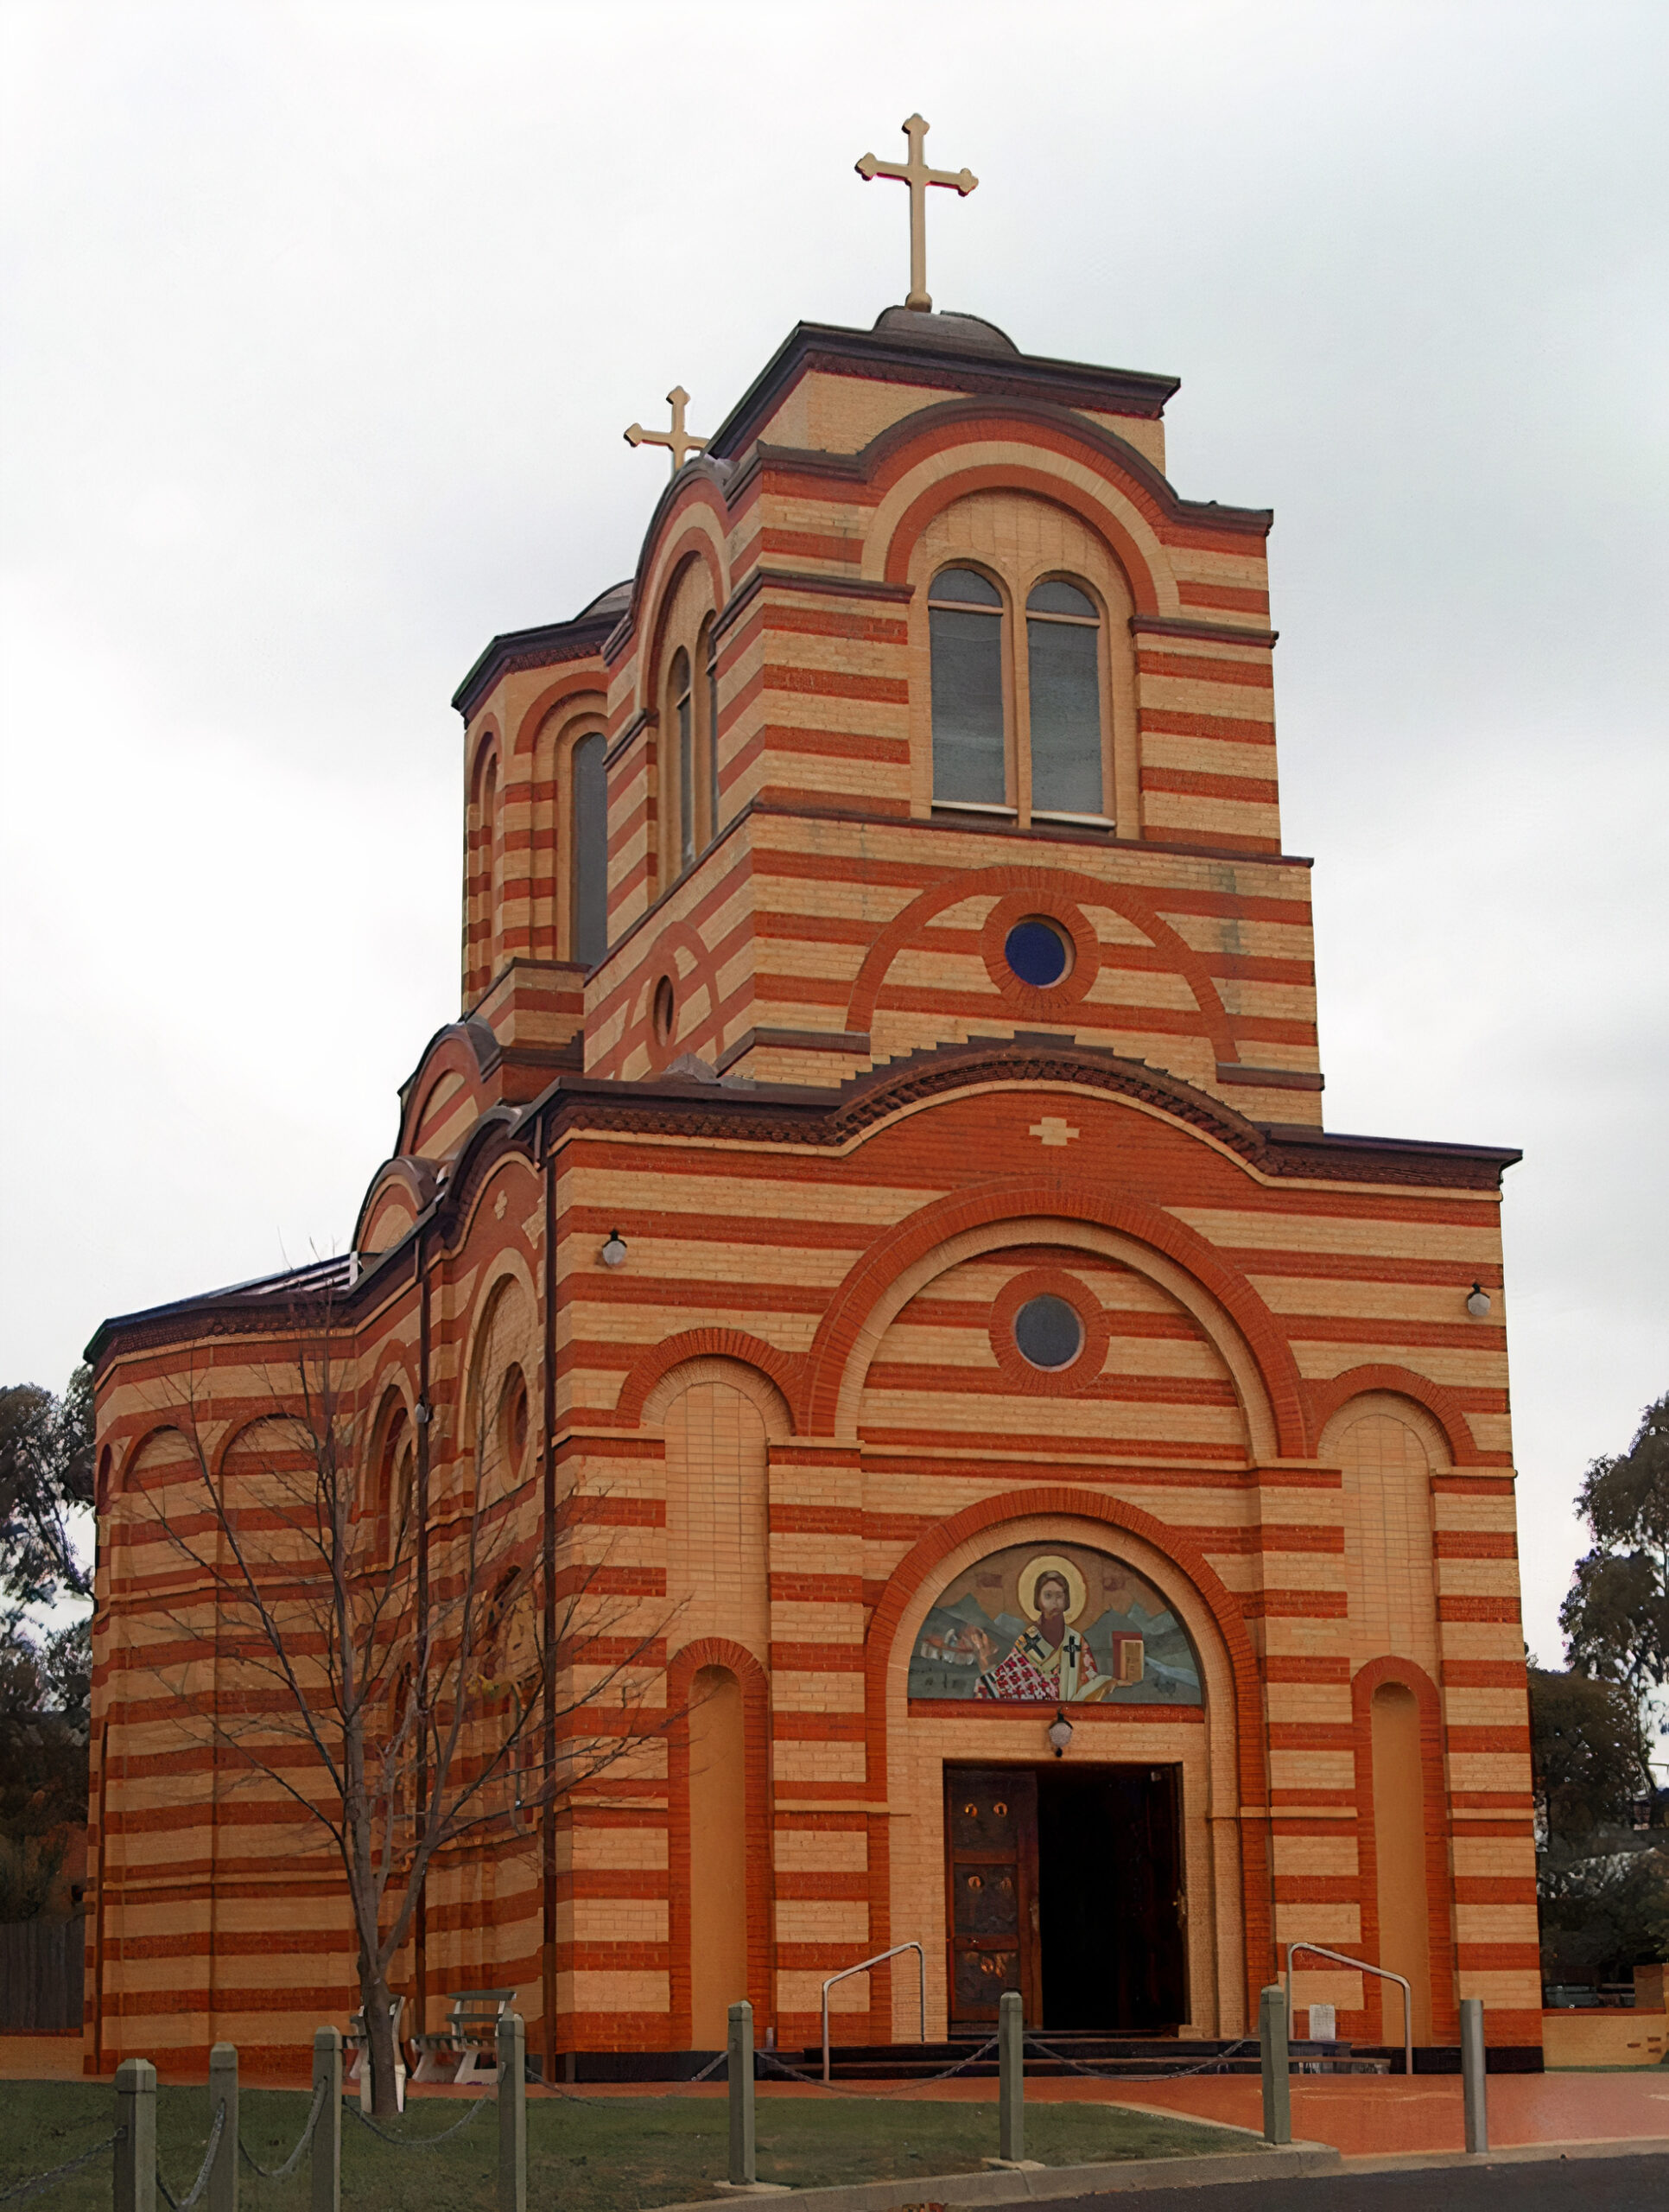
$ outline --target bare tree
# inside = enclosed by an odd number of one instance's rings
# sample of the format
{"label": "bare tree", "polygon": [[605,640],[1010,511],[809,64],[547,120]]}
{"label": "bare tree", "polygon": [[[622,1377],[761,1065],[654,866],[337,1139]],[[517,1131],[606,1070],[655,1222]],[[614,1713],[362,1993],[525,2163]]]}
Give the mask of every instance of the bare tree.
{"label": "bare tree", "polygon": [[[333,1349],[328,1307],[296,1330],[294,1352],[264,1371],[272,1408],[241,1433],[259,1440],[231,1452],[199,1376],[169,1411],[189,1447],[183,1480],[147,1491],[145,1503],[197,1586],[154,1606],[169,1624],[173,1657],[154,1670],[200,1730],[327,1832],[340,1863],[351,1908],[376,2110],[395,2108],[397,2056],[390,1971],[409,1936],[435,1856],[507,1823],[524,1824],[612,1765],[631,1762],[670,1718],[663,1707],[645,1710],[649,1650],[665,1623],[644,1630],[639,1600],[603,1595],[603,1559],[579,1556],[587,1527],[571,1513],[560,1547],[547,1543],[530,1465],[525,1380],[518,1402],[498,1388],[490,1346],[477,1357],[460,1436],[449,1454],[423,1448],[441,1426],[417,1407],[418,1433],[378,1433],[347,1359]],[[203,1677],[218,1653],[223,1678]]]}

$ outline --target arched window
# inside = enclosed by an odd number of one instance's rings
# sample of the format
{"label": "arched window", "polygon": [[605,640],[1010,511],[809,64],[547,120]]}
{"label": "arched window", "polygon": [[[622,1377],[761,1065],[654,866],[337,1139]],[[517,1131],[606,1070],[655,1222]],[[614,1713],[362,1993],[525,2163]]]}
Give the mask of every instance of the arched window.
{"label": "arched window", "polygon": [[571,935],[573,960],[587,968],[595,966],[606,954],[607,932],[606,739],[600,731],[580,737],[572,750],[571,863]]}
{"label": "arched window", "polygon": [[689,655],[681,647],[672,663],[670,686],[672,718],[676,727],[677,836],[675,874],[682,874],[693,862],[695,855],[694,709]]}
{"label": "arched window", "polygon": [[706,737],[708,804],[708,842],[716,839],[721,824],[719,765],[719,712],[716,643],[709,628],[706,641]]}
{"label": "arched window", "polygon": [[1032,812],[1101,816],[1103,812],[1099,614],[1090,598],[1074,585],[1056,578],[1038,584],[1026,603],[1026,624],[1031,809]]}
{"label": "arched window", "polygon": [[929,593],[934,800],[950,804],[1002,807],[1007,800],[1002,639],[1003,601],[994,585],[972,569],[953,568],[939,572]]}

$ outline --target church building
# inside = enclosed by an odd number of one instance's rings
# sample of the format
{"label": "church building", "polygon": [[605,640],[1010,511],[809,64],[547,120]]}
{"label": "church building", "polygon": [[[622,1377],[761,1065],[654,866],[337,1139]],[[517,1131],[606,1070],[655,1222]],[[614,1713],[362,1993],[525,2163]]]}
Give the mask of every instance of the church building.
{"label": "church building", "polygon": [[[1310,862],[1282,845],[1266,512],[1181,497],[1165,474],[1165,417],[1177,379],[1034,354],[976,315],[934,310],[917,266],[911,299],[863,329],[799,323],[702,443],[675,391],[671,464],[632,572],[568,619],[493,638],[459,686],[465,858],[460,1007],[420,1053],[342,1261],[106,1322],[97,1335],[99,1516],[86,2064],[198,2068],[216,2039],[282,2067],[358,2002],[341,1873],[263,1792],[173,1750],[155,1672],[180,1590],[145,1515],[188,1456],[169,1406],[213,1376],[208,1448],[227,1465],[263,1408],[247,1376],[325,1298],[390,1464],[424,1430],[435,1482],[469,1450],[466,1405],[511,1406],[506,1510],[558,1576],[592,1575],[647,1669],[637,1756],[437,1863],[401,1975],[409,2031],[440,2027],[449,1992],[514,1987],[532,2053],[578,2077],[720,2048],[727,2004],[744,1995],[779,2050],[815,2044],[825,1981],[902,1944],[923,1947],[929,2037],[984,2036],[1007,1987],[1043,2028],[1237,2037],[1294,1943],[1318,1944],[1408,1980],[1417,2046],[1456,2045],[1458,1999],[1476,1995],[1503,2063],[1540,2065],[1540,1991],[1499,1221],[1507,1150],[1326,1128],[1310,931]],[[836,2044],[909,2044],[920,2031],[914,1952],[835,1984]],[[1400,2044],[1396,1986],[1312,1954],[1297,1965],[1295,2007],[1333,2005],[1340,2037]],[[228,1650],[211,1687],[235,1699],[241,1661]]]}

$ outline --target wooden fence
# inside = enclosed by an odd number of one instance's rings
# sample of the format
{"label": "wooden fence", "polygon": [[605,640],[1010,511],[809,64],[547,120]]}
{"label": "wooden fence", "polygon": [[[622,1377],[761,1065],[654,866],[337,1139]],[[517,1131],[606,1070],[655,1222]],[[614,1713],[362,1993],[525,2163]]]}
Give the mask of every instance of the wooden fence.
{"label": "wooden fence", "polygon": [[0,2032],[60,2033],[78,2031],[82,2025],[86,1921],[80,1916],[67,1920],[36,1918],[0,1924]]}

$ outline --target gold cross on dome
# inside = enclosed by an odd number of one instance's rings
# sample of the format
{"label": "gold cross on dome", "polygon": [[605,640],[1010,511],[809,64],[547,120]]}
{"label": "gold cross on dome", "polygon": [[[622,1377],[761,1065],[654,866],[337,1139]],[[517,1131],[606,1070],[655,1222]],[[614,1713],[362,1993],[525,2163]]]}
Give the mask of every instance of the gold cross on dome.
{"label": "gold cross on dome", "polygon": [[647,444],[666,448],[670,450],[672,472],[675,475],[691,451],[705,451],[708,441],[689,433],[685,426],[685,413],[690,396],[681,385],[676,385],[666,395],[672,411],[670,432],[649,432],[635,421],[624,433],[626,442],[633,447]]}
{"label": "gold cross on dome", "polygon": [[929,185],[955,188],[963,198],[977,188],[978,179],[966,168],[955,173],[929,168],[924,156],[924,139],[930,125],[917,112],[907,118],[902,126],[910,145],[909,160],[903,163],[883,162],[869,152],[856,163],[857,173],[867,182],[878,177],[904,181],[910,188],[911,264],[910,289],[904,305],[911,309],[931,311],[932,302],[925,283],[925,194]]}

